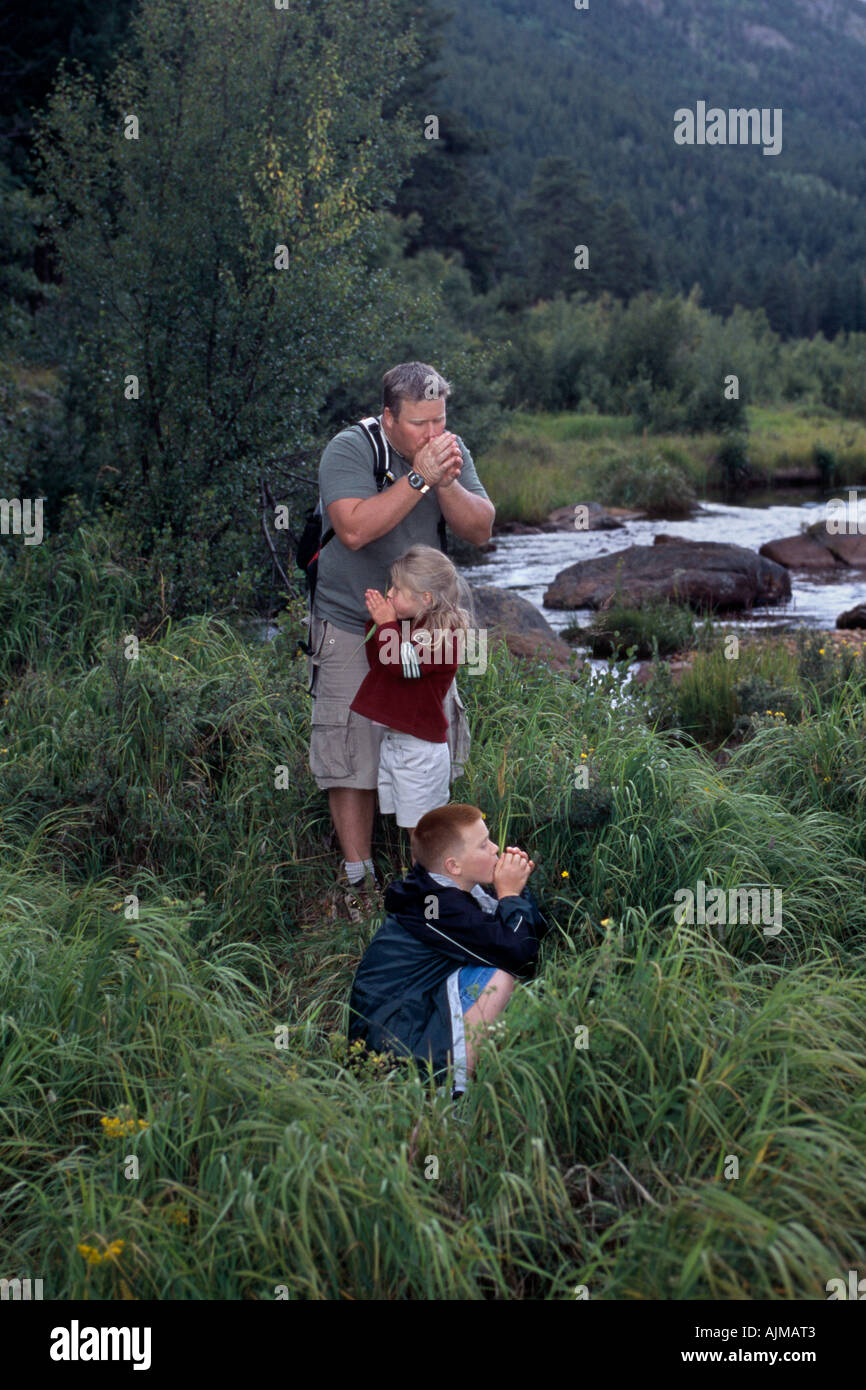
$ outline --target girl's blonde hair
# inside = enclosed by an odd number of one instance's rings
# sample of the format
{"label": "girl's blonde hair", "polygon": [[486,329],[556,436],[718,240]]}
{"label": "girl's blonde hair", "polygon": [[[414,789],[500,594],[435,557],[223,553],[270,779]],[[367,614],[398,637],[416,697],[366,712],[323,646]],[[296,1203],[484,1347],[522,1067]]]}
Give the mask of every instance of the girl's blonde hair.
{"label": "girl's blonde hair", "polygon": [[413,630],[423,627],[435,635],[430,649],[437,652],[448,632],[460,629],[464,631],[474,624],[473,600],[468,584],[457,572],[453,564],[443,552],[433,547],[419,544],[412,547],[391,565],[391,579],[394,586],[410,591],[419,598],[426,591],[431,592],[432,606],[413,621]]}

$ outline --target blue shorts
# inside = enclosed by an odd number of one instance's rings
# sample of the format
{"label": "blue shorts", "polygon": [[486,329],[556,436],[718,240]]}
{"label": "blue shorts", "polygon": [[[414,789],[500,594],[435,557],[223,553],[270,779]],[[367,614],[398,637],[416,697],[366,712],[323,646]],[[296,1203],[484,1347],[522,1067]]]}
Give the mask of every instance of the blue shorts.
{"label": "blue shorts", "polygon": [[458,979],[461,1006],[464,1014],[472,1007],[488,985],[496,972],[495,968],[489,967],[466,967],[459,970]]}

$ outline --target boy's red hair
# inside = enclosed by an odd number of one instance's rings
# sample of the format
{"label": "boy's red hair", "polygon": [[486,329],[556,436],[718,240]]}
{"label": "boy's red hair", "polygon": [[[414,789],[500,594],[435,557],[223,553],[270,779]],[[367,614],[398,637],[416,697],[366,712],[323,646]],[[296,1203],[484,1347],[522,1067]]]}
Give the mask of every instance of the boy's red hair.
{"label": "boy's red hair", "polygon": [[452,803],[425,813],[410,836],[411,855],[428,871],[441,872],[441,866],[450,854],[459,858],[464,849],[464,832],[483,817],[479,808],[463,803]]}

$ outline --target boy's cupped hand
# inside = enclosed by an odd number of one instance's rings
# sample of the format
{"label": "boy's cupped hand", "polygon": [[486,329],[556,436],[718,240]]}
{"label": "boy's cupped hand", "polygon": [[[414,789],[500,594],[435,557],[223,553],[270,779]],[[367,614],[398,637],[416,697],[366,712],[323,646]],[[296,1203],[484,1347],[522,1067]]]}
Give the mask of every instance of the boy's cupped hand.
{"label": "boy's cupped hand", "polygon": [[493,885],[498,898],[521,893],[536,865],[523,850],[513,846],[508,848],[499,856],[493,876]]}
{"label": "boy's cupped hand", "polygon": [[368,611],[374,622],[378,625],[388,622],[396,621],[397,615],[393,603],[383,596],[381,592],[374,589],[367,589],[365,593],[365,600]]}

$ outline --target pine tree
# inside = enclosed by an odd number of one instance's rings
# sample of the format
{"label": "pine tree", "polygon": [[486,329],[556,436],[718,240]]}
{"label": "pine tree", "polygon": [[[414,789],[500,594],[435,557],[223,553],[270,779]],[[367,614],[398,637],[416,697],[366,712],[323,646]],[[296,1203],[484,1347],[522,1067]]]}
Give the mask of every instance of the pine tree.
{"label": "pine tree", "polygon": [[600,288],[627,302],[644,287],[644,270],[642,241],[635,221],[627,205],[621,200],[617,200],[607,208],[603,218],[596,263]]}
{"label": "pine tree", "polygon": [[[598,199],[591,188],[589,177],[566,156],[549,156],[538,162],[526,198],[516,205],[515,212],[523,237],[526,273],[533,298],[551,298],[558,292],[569,294],[579,290],[591,294],[597,289],[598,279],[595,267],[601,251],[600,236],[602,226]],[[575,247],[584,245],[589,248],[589,269],[579,270],[575,266]]]}

